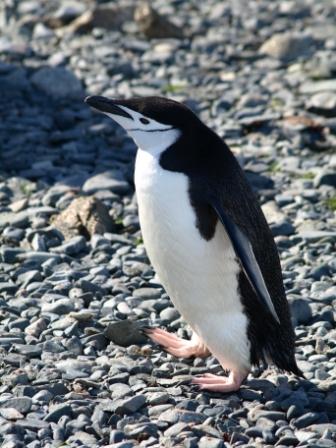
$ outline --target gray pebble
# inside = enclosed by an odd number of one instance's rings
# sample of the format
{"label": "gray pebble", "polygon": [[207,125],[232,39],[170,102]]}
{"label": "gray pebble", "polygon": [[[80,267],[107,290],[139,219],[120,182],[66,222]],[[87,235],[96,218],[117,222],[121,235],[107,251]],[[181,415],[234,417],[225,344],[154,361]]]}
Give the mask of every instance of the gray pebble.
{"label": "gray pebble", "polygon": [[171,322],[179,318],[180,316],[179,312],[174,308],[172,307],[168,307],[161,311],[160,316],[160,317],[164,323],[165,321],[170,322]]}
{"label": "gray pebble", "polygon": [[126,320],[124,321],[110,323],[106,329],[104,333],[107,338],[116,344],[126,347],[133,344],[140,344],[144,343],[148,341],[147,337],[141,333],[141,325],[136,322]]}
{"label": "gray pebble", "polygon": [[137,411],[145,405],[146,401],[146,399],[144,395],[137,395],[135,396],[122,399],[119,399],[113,402],[111,409],[111,411],[116,413],[117,414],[131,414]]}
{"label": "gray pebble", "polygon": [[91,194],[104,189],[110,190],[115,193],[120,194],[125,194],[129,192],[130,188],[129,184],[124,179],[120,172],[111,171],[98,174],[88,179],[84,184],[82,188],[84,192]]}
{"label": "gray pebble", "polygon": [[75,98],[82,95],[82,87],[80,81],[68,70],[64,68],[58,67],[53,68],[49,67],[44,67],[37,71],[31,78],[33,84],[44,93],[56,99]]}
{"label": "gray pebble", "polygon": [[84,237],[82,236],[75,236],[68,241],[59,246],[53,249],[57,252],[60,253],[64,253],[72,256],[77,255],[86,249],[86,241]]}
{"label": "gray pebble", "polygon": [[65,298],[58,298],[57,300],[51,303],[44,303],[41,308],[42,312],[45,313],[52,313],[61,315],[70,313],[70,312],[74,310],[74,306],[73,302],[69,299]]}
{"label": "gray pebble", "polygon": [[215,438],[204,436],[200,438],[198,445],[199,448],[224,448],[225,446],[223,441]]}
{"label": "gray pebble", "polygon": [[296,428],[303,428],[313,423],[319,419],[319,414],[314,412],[307,412],[309,413],[304,414],[296,419],[293,423],[294,424]]}
{"label": "gray pebble", "polygon": [[1,403],[1,407],[12,408],[16,409],[16,410],[22,414],[26,414],[30,411],[32,404],[32,399],[29,397],[20,397],[18,398],[12,398]]}
{"label": "gray pebble", "polygon": [[47,422],[53,422],[57,423],[62,416],[67,416],[72,417],[73,412],[71,407],[70,405],[65,403],[63,403],[52,406],[50,410],[44,419]]}
{"label": "gray pebble", "polygon": [[306,324],[311,320],[312,316],[312,311],[307,300],[299,298],[294,298],[288,297],[288,299],[291,311],[292,318],[294,322],[294,325],[302,324]]}

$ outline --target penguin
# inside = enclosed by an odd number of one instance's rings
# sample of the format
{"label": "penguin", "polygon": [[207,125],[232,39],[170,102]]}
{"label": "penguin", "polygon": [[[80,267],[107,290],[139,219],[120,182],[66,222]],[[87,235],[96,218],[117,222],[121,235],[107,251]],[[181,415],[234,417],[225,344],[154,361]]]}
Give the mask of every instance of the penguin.
{"label": "penguin", "polygon": [[225,142],[199,119],[186,105],[164,97],[151,97],[124,99],[111,99],[100,96],[89,96],[84,101],[93,108],[107,115],[124,128],[138,146],[134,176],[140,225],[147,254],[164,288],[183,318],[190,326],[193,332],[190,340],[182,339],[170,332],[157,328],[148,329],[147,333],[151,340],[163,346],[165,350],[177,357],[207,356],[211,354],[217,359],[227,375],[206,374],[193,378],[192,382],[203,390],[225,392],[237,391],[245,380],[252,367],[273,364],[281,370],[301,376],[294,354],[294,333],[284,288],[278,252],[269,227],[258,202],[238,162]]}

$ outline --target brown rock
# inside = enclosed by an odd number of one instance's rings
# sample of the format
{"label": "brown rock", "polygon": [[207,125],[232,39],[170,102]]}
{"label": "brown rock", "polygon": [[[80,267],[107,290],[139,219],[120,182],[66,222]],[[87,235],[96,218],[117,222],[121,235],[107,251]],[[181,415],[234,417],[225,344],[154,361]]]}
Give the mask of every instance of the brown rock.
{"label": "brown rock", "polygon": [[67,25],[73,21],[81,15],[89,6],[90,0],[82,0],[81,3],[77,3],[73,4],[66,2],[57,9],[51,16],[47,16],[44,21],[50,28],[58,28]]}
{"label": "brown rock", "polygon": [[295,134],[300,133],[302,139],[302,143],[308,147],[312,150],[317,151],[321,151],[330,149],[329,133],[330,133],[328,126],[326,126],[322,119],[317,119],[306,116],[287,116],[282,119],[282,125],[285,130],[291,134]]}
{"label": "brown rock", "polygon": [[28,199],[26,198],[22,198],[24,199],[20,199],[12,203],[9,207],[11,211],[17,213],[23,210],[27,207],[28,203]]}
{"label": "brown rock", "polygon": [[88,236],[96,233],[101,234],[105,232],[112,231],[114,225],[112,219],[109,214],[108,209],[100,200],[92,196],[90,197],[81,197],[74,199],[69,206],[53,219],[52,224],[61,231],[66,238],[72,238],[73,236],[80,235]]}
{"label": "brown rock", "polygon": [[48,325],[48,323],[45,319],[41,318],[33,322],[25,328],[25,333],[27,334],[35,337],[38,338],[43,331],[47,329]]}
{"label": "brown rock", "polygon": [[73,32],[84,33],[89,31],[93,28],[97,27],[111,30],[112,29],[120,29],[123,23],[133,19],[134,7],[132,6],[127,6],[121,7],[115,4],[105,4],[97,6],[93,9],[85,12],[76,19],[68,26],[68,30]]}
{"label": "brown rock", "polygon": [[261,53],[282,61],[287,62],[295,60],[300,57],[304,57],[308,56],[311,52],[314,45],[313,39],[309,36],[304,35],[300,35],[292,33],[279,33],[275,34],[263,43],[259,51]]}
{"label": "brown rock", "polygon": [[285,126],[294,127],[300,129],[307,129],[307,128],[319,130],[323,128],[323,127],[320,121],[311,118],[307,116],[287,116],[283,118],[283,123]]}
{"label": "brown rock", "polygon": [[136,9],[134,15],[134,19],[145,36],[149,38],[183,38],[183,34],[181,30],[175,25],[169,21],[164,17],[160,15],[152,8],[148,2],[141,2]]}
{"label": "brown rock", "polygon": [[23,419],[24,417],[19,411],[14,408],[9,408],[11,407],[5,408],[7,407],[0,409],[0,414],[4,419],[8,420],[12,420]]}

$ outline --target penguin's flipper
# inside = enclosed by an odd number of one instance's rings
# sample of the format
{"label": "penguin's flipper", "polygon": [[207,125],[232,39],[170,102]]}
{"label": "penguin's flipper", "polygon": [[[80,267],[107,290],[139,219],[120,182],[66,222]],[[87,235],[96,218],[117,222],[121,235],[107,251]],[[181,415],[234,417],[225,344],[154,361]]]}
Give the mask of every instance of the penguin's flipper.
{"label": "penguin's flipper", "polygon": [[260,267],[254,254],[252,246],[249,240],[228,215],[220,204],[216,201],[212,206],[221,222],[225,228],[233,247],[237,257],[245,274],[256,294],[261,304],[266,307],[276,321],[280,324],[280,321],[275,309],[273,303],[266,286]]}

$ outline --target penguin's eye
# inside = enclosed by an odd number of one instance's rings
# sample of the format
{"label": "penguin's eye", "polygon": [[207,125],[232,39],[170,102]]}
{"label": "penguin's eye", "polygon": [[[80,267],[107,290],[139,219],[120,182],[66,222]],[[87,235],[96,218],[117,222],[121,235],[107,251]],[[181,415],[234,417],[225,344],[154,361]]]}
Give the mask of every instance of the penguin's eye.
{"label": "penguin's eye", "polygon": [[140,118],[139,122],[140,121],[142,124],[146,124],[145,125],[150,123],[150,121],[148,119],[144,118]]}

